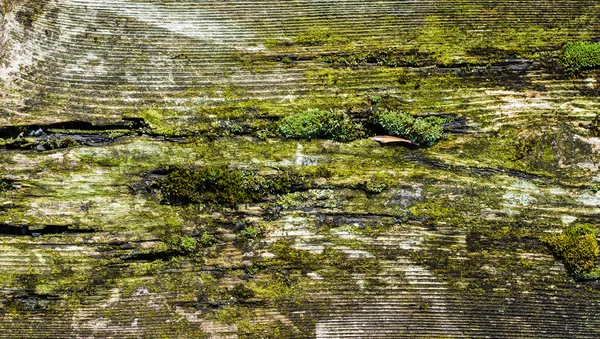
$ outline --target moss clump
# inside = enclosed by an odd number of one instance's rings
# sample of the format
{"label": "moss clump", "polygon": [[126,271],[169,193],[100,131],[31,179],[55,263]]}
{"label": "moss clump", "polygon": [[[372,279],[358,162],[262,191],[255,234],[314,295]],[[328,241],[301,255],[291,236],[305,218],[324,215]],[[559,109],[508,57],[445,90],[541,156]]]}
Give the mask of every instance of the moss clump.
{"label": "moss clump", "polygon": [[365,192],[371,194],[377,194],[382,193],[386,188],[387,190],[387,184],[384,182],[375,178],[371,178],[373,179],[368,180],[363,183],[363,187]]}
{"label": "moss clump", "polygon": [[72,138],[67,137],[63,139],[53,138],[46,141],[43,141],[39,143],[44,149],[49,150],[64,148],[68,148],[75,147],[81,145],[77,141]]}
{"label": "moss clump", "polygon": [[335,65],[346,67],[356,67],[368,64],[374,64],[380,66],[392,67],[409,66],[423,66],[426,55],[415,50],[407,51],[403,51],[396,47],[387,47],[379,49],[354,51],[354,52],[341,55],[330,55],[318,57],[320,61]]}
{"label": "moss clump", "polygon": [[177,167],[168,170],[169,174],[158,182],[158,186],[164,198],[167,202],[178,204],[191,204],[198,203],[213,206],[222,205],[228,207],[234,207],[240,204],[259,201],[268,195],[288,193],[291,189],[293,178],[288,172],[274,177],[265,177],[250,171],[236,171],[221,167],[209,168],[199,168]]}
{"label": "moss clump", "polygon": [[347,254],[338,249],[331,247],[327,247],[320,253],[313,253],[305,250],[294,248],[290,242],[284,240],[275,242],[269,249],[270,252],[276,255],[276,259],[271,259],[270,264],[274,266],[281,266],[287,269],[299,270],[305,273],[313,271],[326,271],[328,270],[341,271],[349,273],[367,273],[372,274],[380,270],[379,261],[375,258],[354,258],[350,259]]}
{"label": "moss clump", "polygon": [[184,236],[180,238],[179,248],[184,252],[187,253],[194,253],[197,249],[197,243],[195,239],[191,237],[185,236]]}
{"label": "moss clump", "polygon": [[295,43],[299,45],[309,46],[326,45],[337,45],[345,43],[349,40],[348,39],[335,33],[331,29],[323,27],[310,27],[307,31],[302,34],[298,35],[294,40]]}
{"label": "moss clump", "polygon": [[251,240],[257,239],[261,236],[262,232],[259,228],[252,225],[249,225],[241,230],[239,233],[239,236],[246,239]]}
{"label": "moss clump", "polygon": [[567,43],[563,51],[562,60],[563,65],[566,71],[573,73],[577,73],[581,70],[586,69],[596,68],[600,67],[600,43],[580,42],[570,42],[572,43]]}
{"label": "moss clump", "polygon": [[179,236],[168,240],[169,249],[170,251],[184,254],[189,255],[194,254],[198,248],[196,239],[188,236]]}
{"label": "moss clump", "polygon": [[416,143],[428,146],[433,145],[436,141],[440,139],[443,133],[442,124],[446,121],[443,118],[435,117],[415,118],[408,113],[386,110],[377,114],[375,121],[386,130],[388,134],[408,139]]}
{"label": "moss clump", "polygon": [[217,239],[215,235],[211,233],[205,232],[203,232],[200,238],[200,243],[205,247],[209,247],[216,243],[217,241]]}
{"label": "moss clump", "polygon": [[599,250],[598,244],[595,236],[596,230],[588,226],[574,226],[564,230],[562,234],[547,237],[543,240],[549,247],[555,255],[563,261],[567,269],[577,277],[581,277],[591,273],[595,268],[598,260]]}
{"label": "moss clump", "polygon": [[310,109],[306,111],[284,118],[279,124],[279,131],[280,135],[286,138],[304,139],[330,138],[339,141],[349,141],[357,139],[363,135],[363,126],[359,123],[352,122],[349,116],[343,112],[330,110]]}

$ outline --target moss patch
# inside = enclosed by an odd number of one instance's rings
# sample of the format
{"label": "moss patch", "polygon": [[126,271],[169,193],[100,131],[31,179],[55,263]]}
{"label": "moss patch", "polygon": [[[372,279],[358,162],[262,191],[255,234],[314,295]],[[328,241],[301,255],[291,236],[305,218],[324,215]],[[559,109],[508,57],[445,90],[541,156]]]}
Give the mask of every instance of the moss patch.
{"label": "moss patch", "polygon": [[416,51],[417,50],[405,51],[401,50],[397,47],[386,47],[382,48],[369,50],[358,50],[347,53],[335,55],[328,55],[319,57],[320,61],[339,66],[348,67],[356,67],[369,64],[381,66],[393,67],[408,66],[417,67],[425,65],[427,54]]}
{"label": "moss patch", "polygon": [[353,122],[348,114],[340,111],[313,109],[284,118],[279,124],[279,134],[285,138],[307,139],[329,138],[341,142],[356,140],[367,135],[372,135],[382,129],[388,134],[405,138],[423,146],[430,146],[440,139],[443,133],[442,124],[447,120],[439,117],[432,117],[416,118],[407,113],[378,108],[375,101],[375,105],[367,107],[365,112],[371,122],[367,129],[359,122]]}
{"label": "moss patch", "polygon": [[222,167],[203,168],[175,167],[168,170],[168,175],[157,183],[165,200],[170,203],[181,204],[191,204],[198,203],[214,207],[220,205],[230,207],[234,207],[240,204],[259,201],[268,195],[288,193],[292,186],[292,175],[286,173],[272,177],[263,176],[253,172],[232,170]]}
{"label": "moss patch", "polygon": [[304,139],[329,138],[339,141],[349,141],[357,139],[364,134],[362,125],[351,121],[349,117],[345,113],[331,110],[310,109],[306,111],[284,118],[279,125],[279,132],[282,136],[287,138]]}
{"label": "moss patch", "polygon": [[596,68],[600,67],[600,43],[580,42],[571,42],[567,43],[563,51],[562,60],[563,65],[566,71],[576,73],[582,70]]}
{"label": "moss patch", "polygon": [[384,128],[389,134],[401,137],[406,138],[416,143],[428,146],[432,145],[443,135],[443,130],[441,126],[446,120],[442,118],[436,117],[416,118],[406,113],[385,110],[377,115],[376,122]]}
{"label": "moss patch", "polygon": [[583,225],[566,228],[562,234],[546,237],[544,241],[556,256],[562,260],[569,271],[576,277],[583,277],[597,270],[596,265],[598,261],[599,249],[597,241],[595,237],[596,229]]}

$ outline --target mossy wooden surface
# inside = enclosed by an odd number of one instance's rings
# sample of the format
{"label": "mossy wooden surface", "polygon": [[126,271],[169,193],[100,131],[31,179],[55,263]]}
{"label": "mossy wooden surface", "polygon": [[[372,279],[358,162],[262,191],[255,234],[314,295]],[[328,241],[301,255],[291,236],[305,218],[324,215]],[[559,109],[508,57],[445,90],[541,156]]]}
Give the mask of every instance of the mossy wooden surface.
{"label": "mossy wooden surface", "polygon": [[[0,4],[0,331],[3,338],[596,338],[600,337],[597,243],[594,232],[576,233],[572,229],[596,229],[600,203],[600,140],[598,136],[598,70],[580,66],[575,74],[563,62],[567,43],[596,41],[600,27],[600,7],[593,1],[516,2],[452,1],[186,1],[4,0]],[[397,115],[377,120],[383,113],[405,112],[410,122],[431,122],[433,126],[416,126],[428,137],[420,147],[383,146],[367,137],[384,132],[404,136]],[[293,129],[305,122],[297,119],[308,112],[331,112],[331,123],[318,132]]]}

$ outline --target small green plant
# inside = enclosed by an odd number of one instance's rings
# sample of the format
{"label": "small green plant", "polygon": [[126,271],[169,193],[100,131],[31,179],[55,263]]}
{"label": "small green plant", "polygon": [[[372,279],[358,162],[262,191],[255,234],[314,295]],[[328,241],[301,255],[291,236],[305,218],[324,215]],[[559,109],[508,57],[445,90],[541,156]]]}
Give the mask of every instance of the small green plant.
{"label": "small green plant", "polygon": [[373,104],[377,104],[380,100],[381,102],[382,97],[379,95],[371,95],[370,97],[369,95],[369,101]]}
{"label": "small green plant", "polygon": [[320,28],[312,27],[302,34],[297,36],[295,39],[295,43],[302,45],[318,45],[326,43],[330,39],[332,35],[331,31],[325,28]]}
{"label": "small green plant", "polygon": [[547,244],[554,254],[564,262],[566,268],[577,277],[581,277],[592,272],[595,268],[598,260],[599,250],[598,244],[595,235],[597,230],[587,225],[580,225],[565,229],[562,234],[545,237],[543,241]]}
{"label": "small green plant", "polygon": [[256,137],[261,140],[265,140],[273,133],[267,129],[261,129],[257,131],[256,130],[255,135]]}
{"label": "small green plant", "polygon": [[72,138],[68,137],[63,139],[53,138],[43,141],[39,143],[39,146],[41,146],[46,150],[50,150],[62,148],[68,148],[75,147],[80,145],[81,144]]}
{"label": "small green plant", "polygon": [[377,194],[383,192],[387,187],[387,186],[383,181],[375,179],[371,179],[366,181],[365,181],[363,185],[365,192],[372,194]]}
{"label": "small green plant", "polygon": [[572,73],[577,73],[582,70],[600,67],[600,42],[595,43],[587,42],[571,42],[567,43],[563,51],[562,60],[563,65],[566,71]]}
{"label": "small green plant", "polygon": [[436,117],[415,118],[409,114],[402,112],[398,112],[386,110],[376,114],[375,121],[385,129],[388,134],[408,139],[416,143],[423,145],[430,146],[440,139],[443,133],[442,125],[446,120],[442,118]]}
{"label": "small green plant", "polygon": [[306,111],[284,118],[278,125],[280,135],[286,138],[304,139],[330,138],[339,141],[349,141],[354,140],[360,137],[364,134],[363,127],[360,123],[353,122],[347,114],[340,111],[314,109],[310,109]]}
{"label": "small green plant", "polygon": [[244,267],[243,269],[246,274],[250,276],[256,275],[259,271],[260,270],[259,266],[253,266],[255,265],[248,267]]}
{"label": "small green plant", "polygon": [[188,236],[184,236],[178,235],[180,236],[172,236],[167,239],[166,243],[168,246],[168,252],[183,255],[192,255],[196,253],[198,248],[197,241],[195,238]]}
{"label": "small green plant", "polygon": [[324,27],[310,27],[307,31],[297,36],[294,40],[296,44],[301,45],[306,45],[310,46],[323,45],[330,44],[328,45],[338,44],[342,44],[348,41],[348,39],[344,37],[340,36],[336,34],[328,28]]}
{"label": "small green plant", "polygon": [[192,254],[196,252],[197,248],[197,243],[196,239],[193,238],[188,236],[179,236],[172,240],[171,243],[172,248],[178,252],[180,252],[186,254]]}
{"label": "small green plant", "polygon": [[246,239],[256,239],[260,234],[261,233],[259,229],[251,225],[250,225],[241,230],[239,233],[240,236]]}
{"label": "small green plant", "polygon": [[218,120],[211,122],[211,126],[215,131],[217,135],[224,136],[228,136],[240,134],[244,133],[244,126],[237,122],[228,119],[224,120]]}
{"label": "small green plant", "polygon": [[200,243],[205,247],[209,247],[216,243],[217,241],[217,239],[215,235],[211,233],[207,232],[203,232],[200,238]]}
{"label": "small green plant", "polygon": [[188,253],[193,253],[196,251],[197,247],[197,243],[195,239],[191,237],[186,236],[182,237],[181,236],[180,248],[183,252]]}
{"label": "small green plant", "polygon": [[401,52],[398,48],[389,47],[375,50],[360,50],[340,55],[328,55],[319,57],[320,61],[331,64],[346,67],[356,67],[368,64],[374,64],[379,66],[394,67],[398,67],[402,65],[415,65],[414,57]]}
{"label": "small green plant", "polygon": [[357,52],[359,53],[354,53],[342,56],[336,55],[338,56],[323,56],[318,59],[323,62],[341,66],[346,67],[355,67],[360,66],[366,64],[370,62],[370,54],[367,52]]}
{"label": "small green plant", "polygon": [[113,141],[116,139],[125,135],[127,135],[127,132],[120,130],[111,130],[106,133],[106,137],[110,140]]}

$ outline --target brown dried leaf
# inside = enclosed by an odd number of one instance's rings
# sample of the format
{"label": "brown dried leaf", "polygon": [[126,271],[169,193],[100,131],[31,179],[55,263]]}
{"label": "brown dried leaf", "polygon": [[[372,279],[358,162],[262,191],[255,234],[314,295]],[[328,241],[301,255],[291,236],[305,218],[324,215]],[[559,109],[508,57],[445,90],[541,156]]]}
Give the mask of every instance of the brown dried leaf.
{"label": "brown dried leaf", "polygon": [[412,145],[416,145],[416,144],[409,140],[397,137],[391,136],[386,136],[388,135],[384,136],[376,136],[372,137],[372,140],[376,141],[382,144],[395,143],[407,143]]}

